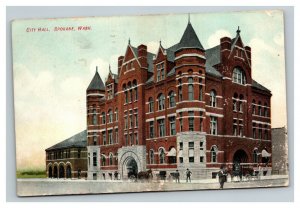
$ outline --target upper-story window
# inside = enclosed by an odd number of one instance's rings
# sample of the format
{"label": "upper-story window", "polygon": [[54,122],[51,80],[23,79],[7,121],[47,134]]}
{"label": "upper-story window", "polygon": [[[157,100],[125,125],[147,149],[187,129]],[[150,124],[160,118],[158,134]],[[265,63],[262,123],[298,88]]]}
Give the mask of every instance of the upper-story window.
{"label": "upper-story window", "polygon": [[264,103],[264,116],[267,117],[268,117],[268,114],[267,103]]}
{"label": "upper-story window", "polygon": [[213,89],[210,93],[210,106],[215,107],[216,107],[217,100],[216,95],[215,89],[214,91]]}
{"label": "upper-story window", "polygon": [[253,98],[252,105],[252,114],[255,115],[256,113],[256,107],[255,100]]}
{"label": "upper-story window", "polygon": [[217,117],[211,116],[210,119],[210,134],[215,135],[217,135]]}
{"label": "upper-story window", "polygon": [[164,164],[165,162],[165,152],[163,148],[160,148],[159,151],[159,160],[160,164]]}
{"label": "upper-story window", "polygon": [[161,64],[157,64],[157,81],[159,81],[164,80],[165,76],[164,63],[159,63]]}
{"label": "upper-story window", "polygon": [[98,120],[95,108],[93,111],[93,117],[92,115],[93,120],[93,122],[92,120],[93,125],[97,125],[98,124]]}
{"label": "upper-story window", "polygon": [[159,137],[161,137],[165,136],[165,120],[164,119],[160,119],[156,121],[158,121],[158,129]]}
{"label": "upper-story window", "polygon": [[175,107],[175,94],[172,90],[169,94],[169,107]]}
{"label": "upper-story window", "polygon": [[154,110],[154,102],[152,97],[150,97],[148,101],[149,105],[148,103],[149,107],[149,112],[153,112]]}
{"label": "upper-story window", "polygon": [[189,125],[188,123],[189,127],[189,131],[194,131],[194,112],[192,111],[188,111],[188,116],[189,116],[188,121]]}
{"label": "upper-story window", "polygon": [[107,98],[108,100],[113,98],[113,84],[111,84],[107,86]]}
{"label": "upper-story window", "polygon": [[182,101],[183,100],[182,87],[182,82],[180,78],[178,81],[178,101]]}
{"label": "upper-story window", "polygon": [[241,68],[237,67],[235,67],[233,71],[232,79],[234,83],[243,84],[243,85],[246,84],[246,77],[244,72]]}
{"label": "upper-story window", "polygon": [[190,77],[188,79],[188,99],[190,100],[194,100],[194,90],[193,83],[193,79],[194,78]]}
{"label": "upper-story window", "polygon": [[108,113],[108,123],[112,123],[113,121],[113,114],[112,110],[109,110]]}
{"label": "upper-story window", "polygon": [[116,107],[115,112],[115,121],[118,121],[118,109]]}
{"label": "upper-story window", "polygon": [[256,147],[253,151],[253,163],[258,163],[258,150]]}
{"label": "upper-story window", "polygon": [[199,78],[199,100],[202,101],[203,99],[203,91],[202,78]]}
{"label": "upper-story window", "polygon": [[113,154],[111,152],[109,155],[109,165],[113,165]]}
{"label": "upper-story window", "polygon": [[176,130],[175,117],[169,117],[170,129],[170,135],[175,135],[176,134]]}
{"label": "upper-story window", "polygon": [[260,100],[258,103],[258,115],[261,116],[262,116],[262,108]]}
{"label": "upper-story window", "polygon": [[102,124],[105,124],[106,123],[106,119],[105,112],[102,112],[101,117],[102,115]]}
{"label": "upper-story window", "polygon": [[213,147],[212,145],[211,152],[211,161],[212,163],[216,163],[217,161],[217,156],[218,148],[214,145]]}
{"label": "upper-story window", "polygon": [[149,162],[150,164],[154,164],[154,151],[152,149],[148,152],[150,152],[149,155]]}
{"label": "upper-story window", "polygon": [[133,80],[133,83],[134,97],[135,102],[138,98],[138,89],[136,80]]}
{"label": "upper-story window", "polygon": [[161,93],[158,97],[158,110],[164,110],[165,108],[165,96]]}

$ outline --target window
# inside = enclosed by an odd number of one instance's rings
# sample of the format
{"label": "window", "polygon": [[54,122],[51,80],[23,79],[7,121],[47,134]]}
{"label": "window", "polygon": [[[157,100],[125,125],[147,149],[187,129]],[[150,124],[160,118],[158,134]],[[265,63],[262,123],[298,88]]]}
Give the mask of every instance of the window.
{"label": "window", "polygon": [[125,145],[128,146],[128,134],[126,134],[125,137]]}
{"label": "window", "polygon": [[133,117],[131,113],[129,116],[129,128],[132,128],[133,126]]}
{"label": "window", "polygon": [[164,63],[160,63],[162,64],[158,64],[157,67],[157,81],[164,80],[165,76]]}
{"label": "window", "polygon": [[93,125],[97,125],[98,124],[97,113],[96,115],[96,111],[94,108],[93,113],[93,123],[92,121]]}
{"label": "window", "polygon": [[261,102],[259,102],[258,105],[258,115],[261,116],[262,116],[262,111]]}
{"label": "window", "polygon": [[239,126],[239,136],[242,137],[243,135],[243,127],[241,126]]}
{"label": "window", "polygon": [[218,150],[216,146],[212,146],[211,151],[211,161],[212,163],[216,163],[217,161],[217,152]]}
{"label": "window", "polygon": [[160,94],[158,98],[158,103],[159,109],[157,110],[161,110],[165,109],[165,96],[162,94]]}
{"label": "window", "polygon": [[253,100],[252,103],[252,114],[255,115],[256,114],[255,109],[256,109],[255,104],[255,100]]}
{"label": "window", "polygon": [[103,145],[106,145],[106,132],[102,132]]}
{"label": "window", "polygon": [[179,145],[180,146],[179,149],[182,150],[183,150],[183,142],[180,142]]}
{"label": "window", "polygon": [[135,144],[138,145],[139,144],[138,135],[137,133],[133,134],[135,135]]}
{"label": "window", "polygon": [[189,151],[188,153],[189,155],[189,163],[194,163],[194,142],[190,142],[188,143],[189,147]]}
{"label": "window", "polygon": [[136,80],[133,81],[134,95],[134,100],[137,101],[138,99],[138,91],[137,84]]}
{"label": "window", "polygon": [[179,84],[178,89],[178,93],[179,99],[178,97],[179,101],[182,101],[183,100],[182,89],[182,82],[180,78],[178,81],[178,86]]}
{"label": "window", "polygon": [[202,80],[203,79],[199,78],[199,84],[200,82],[199,87],[199,100],[202,101],[203,99],[203,91]]}
{"label": "window", "polygon": [[88,153],[88,166],[92,165],[90,164],[91,162],[90,153]]}
{"label": "window", "polygon": [[204,161],[204,156],[200,156],[200,163],[203,163]]}
{"label": "window", "polygon": [[164,164],[165,162],[165,152],[163,148],[160,148],[159,151],[159,160],[160,164]]}
{"label": "window", "polygon": [[202,141],[200,141],[200,150],[204,150],[204,142]]}
{"label": "window", "polygon": [[113,98],[113,84],[111,84],[107,86],[107,98],[108,100]]}
{"label": "window", "polygon": [[[203,132],[203,118],[200,118],[200,132]],[[200,113],[201,113],[201,112],[200,111]]]}
{"label": "window", "polygon": [[264,133],[264,139],[267,140],[268,140],[268,132],[265,128]]}
{"label": "window", "polygon": [[237,111],[237,102],[234,98],[233,103],[233,111]]}
{"label": "window", "polygon": [[149,124],[149,137],[152,138],[154,137],[154,121],[150,121]]}
{"label": "window", "polygon": [[158,122],[159,136],[160,137],[165,136],[165,123],[164,119],[159,119]]}
{"label": "window", "polygon": [[118,121],[118,109],[116,109],[115,112],[115,121]]}
{"label": "window", "polygon": [[112,123],[113,121],[113,113],[111,109],[110,111],[109,109],[108,114],[109,120],[108,118],[108,123]]}
{"label": "window", "polygon": [[109,165],[113,165],[113,155],[114,154],[110,153],[109,158]]}
{"label": "window", "polygon": [[127,129],[128,127],[128,118],[126,114],[125,113],[124,122],[124,129]]}
{"label": "window", "polygon": [[102,155],[101,158],[102,166],[106,166],[106,159],[104,155]]}
{"label": "window", "polygon": [[134,116],[135,123],[135,127],[138,127],[138,113],[136,108]]}
{"label": "window", "polygon": [[253,163],[258,163],[258,150],[256,147],[253,152]]}
{"label": "window", "polygon": [[237,136],[237,127],[236,120],[234,120],[233,129],[233,135],[236,136]]}
{"label": "window", "polygon": [[97,152],[93,152],[93,165],[94,167],[97,166]]}
{"label": "window", "polygon": [[125,104],[128,103],[128,91],[126,91],[124,92],[125,96]]}
{"label": "window", "polygon": [[[78,149],[77,154],[78,158],[81,158],[81,151],[82,150]],[[62,156],[61,157],[62,159]]]}
{"label": "window", "polygon": [[169,117],[170,129],[170,135],[175,135],[176,133],[176,132],[175,117]]}
{"label": "window", "polygon": [[106,123],[106,119],[105,112],[102,112],[101,117],[102,115],[102,124],[105,124]]}
{"label": "window", "polygon": [[118,129],[116,129],[115,132],[115,142],[118,143]]}
{"label": "window", "polygon": [[252,125],[253,126],[252,130],[252,134],[253,138],[256,138],[256,126],[254,122]]}
{"label": "window", "polygon": [[134,145],[134,137],[132,136],[134,136],[131,132],[130,137],[130,144],[131,146]]}
{"label": "window", "polygon": [[240,95],[239,108],[239,112],[243,112],[243,101],[242,100],[244,99],[243,95]]}
{"label": "window", "polygon": [[161,80],[161,72],[160,65],[157,65],[157,82]]}
{"label": "window", "polygon": [[210,134],[215,135],[217,135],[217,118],[212,116],[210,118]]}
{"label": "window", "polygon": [[182,112],[180,112],[179,115],[180,116],[179,120],[180,128],[180,132],[182,132],[183,128],[183,121],[182,116]]}
{"label": "window", "polygon": [[216,107],[216,101],[217,103],[216,97],[216,93],[213,89],[210,93],[210,106],[215,107]]}
{"label": "window", "polygon": [[108,144],[113,144],[113,134],[112,130],[109,130],[108,133]]}
{"label": "window", "polygon": [[154,108],[154,102],[152,97],[150,97],[148,101],[149,103],[149,112],[153,112]]}
{"label": "window", "polygon": [[93,135],[93,145],[97,145],[97,136],[95,132]]}
{"label": "window", "polygon": [[194,100],[194,93],[193,82],[193,78],[191,77],[188,78],[188,84],[189,82],[188,87],[188,96],[189,100]]}
{"label": "window", "polygon": [[194,131],[194,112],[193,111],[189,111],[188,113],[189,119],[188,117],[189,127],[189,131]]}
{"label": "window", "polygon": [[259,125],[258,134],[258,138],[261,139],[262,139],[262,127],[263,126]]}
{"label": "window", "polygon": [[169,94],[169,107],[175,107],[175,94],[172,90]]}
{"label": "window", "polygon": [[268,113],[267,104],[265,102],[264,112],[264,116],[267,117],[268,117]]}
{"label": "window", "polygon": [[149,162],[150,164],[154,164],[154,151],[152,150],[150,150],[149,155]]}
{"label": "window", "polygon": [[232,78],[233,82],[236,83],[245,85],[246,83],[246,77],[244,72],[241,68],[237,67],[235,69],[234,67]]}

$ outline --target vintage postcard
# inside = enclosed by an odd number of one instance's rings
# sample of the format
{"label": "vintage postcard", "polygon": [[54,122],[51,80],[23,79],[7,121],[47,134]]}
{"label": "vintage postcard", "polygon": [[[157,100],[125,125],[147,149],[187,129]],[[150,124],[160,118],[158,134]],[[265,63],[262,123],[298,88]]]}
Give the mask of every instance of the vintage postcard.
{"label": "vintage postcard", "polygon": [[193,14],[169,14],[155,15],[16,20],[12,22],[15,124],[16,137],[17,187],[18,196],[86,194],[159,191],[250,188],[288,186],[287,130],[284,37],[284,14],[278,10],[241,12]]}

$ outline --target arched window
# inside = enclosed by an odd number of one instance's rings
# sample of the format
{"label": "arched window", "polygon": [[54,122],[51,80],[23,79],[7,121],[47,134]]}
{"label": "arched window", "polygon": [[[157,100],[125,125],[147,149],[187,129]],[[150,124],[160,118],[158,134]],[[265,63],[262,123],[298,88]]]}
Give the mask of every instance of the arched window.
{"label": "arched window", "polygon": [[149,112],[153,112],[154,110],[154,102],[152,97],[150,97],[148,101],[149,103]]}
{"label": "arched window", "polygon": [[106,159],[105,155],[102,155],[101,158],[101,164],[102,166],[106,166]]}
{"label": "arched window", "polygon": [[194,100],[194,90],[193,83],[193,79],[194,78],[190,77],[188,79],[188,96],[189,100]]}
{"label": "arched window", "polygon": [[112,123],[113,121],[113,113],[111,109],[108,111],[108,118],[109,116],[108,123]]}
{"label": "arched window", "polygon": [[246,77],[244,72],[241,68],[237,67],[235,67],[233,71],[232,79],[234,83],[243,84],[243,85],[246,84]]}
{"label": "arched window", "polygon": [[253,163],[258,163],[258,150],[256,147],[253,151]]}
{"label": "arched window", "polygon": [[158,97],[158,110],[162,110],[165,109],[165,96],[161,93]]}
{"label": "arched window", "polygon": [[172,90],[170,93],[169,91],[169,107],[175,107],[175,94]]}
{"label": "arched window", "polygon": [[128,84],[129,93],[128,102],[132,102],[133,101],[132,97],[133,98],[132,94],[132,90],[131,86],[132,88],[131,83],[130,81]]}
{"label": "arched window", "polygon": [[216,98],[216,94],[215,90],[212,90],[210,93],[210,106],[214,107],[218,106],[216,105],[217,99]]}
{"label": "arched window", "polygon": [[211,161],[212,163],[216,163],[217,161],[217,154],[218,150],[216,146],[214,146],[216,145],[212,146],[211,151]]}
{"label": "arched window", "polygon": [[102,115],[102,124],[105,124],[106,122],[106,117],[105,112],[102,112],[101,117]]}
{"label": "arched window", "polygon": [[160,148],[159,151],[159,160],[160,164],[164,164],[165,162],[165,152],[163,148]]}
{"label": "arched window", "polygon": [[150,164],[154,164],[154,151],[151,149],[149,152],[149,162]]}
{"label": "arched window", "polygon": [[109,165],[113,165],[113,155],[114,154],[110,153],[109,158]]}

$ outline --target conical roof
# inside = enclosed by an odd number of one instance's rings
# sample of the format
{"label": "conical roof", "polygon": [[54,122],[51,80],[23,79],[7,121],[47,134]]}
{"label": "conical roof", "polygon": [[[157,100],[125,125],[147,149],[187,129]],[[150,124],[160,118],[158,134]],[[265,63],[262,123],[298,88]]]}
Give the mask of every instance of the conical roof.
{"label": "conical roof", "polygon": [[96,70],[96,72],[94,76],[87,89],[88,90],[105,90],[105,87],[103,82],[98,72],[98,70]]}
{"label": "conical roof", "polygon": [[204,49],[196,34],[196,33],[192,26],[190,22],[189,22],[180,41],[178,45],[177,46],[176,50],[179,50],[185,48],[197,48],[203,50],[205,50]]}

